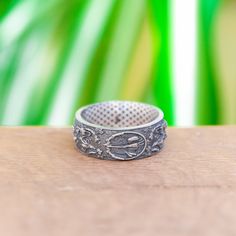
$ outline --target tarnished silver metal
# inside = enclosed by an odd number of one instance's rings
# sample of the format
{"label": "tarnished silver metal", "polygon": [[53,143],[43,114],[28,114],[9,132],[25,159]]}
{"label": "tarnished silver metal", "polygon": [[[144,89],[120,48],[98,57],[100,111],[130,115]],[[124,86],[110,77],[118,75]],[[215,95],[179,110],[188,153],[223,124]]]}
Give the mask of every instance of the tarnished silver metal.
{"label": "tarnished silver metal", "polygon": [[94,104],[80,108],[76,113],[73,129],[73,133],[76,146],[81,152],[87,155],[102,159],[113,160],[129,160],[145,158],[160,151],[163,147],[166,136],[166,130],[167,124],[165,120],[163,112],[158,108],[154,106],[138,102],[122,101],[109,101]]}

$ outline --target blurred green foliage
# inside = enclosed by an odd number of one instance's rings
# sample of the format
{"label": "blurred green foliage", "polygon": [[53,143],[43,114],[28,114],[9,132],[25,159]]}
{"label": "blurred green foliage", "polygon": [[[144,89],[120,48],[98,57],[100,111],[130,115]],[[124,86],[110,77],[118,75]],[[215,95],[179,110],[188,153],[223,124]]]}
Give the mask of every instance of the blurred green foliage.
{"label": "blurred green foliage", "polygon": [[[171,125],[175,125],[175,97],[171,59],[173,51],[170,46],[172,38],[171,31],[171,9],[173,2],[169,0],[131,0],[127,1],[115,0],[51,0],[44,2],[37,0],[11,0],[0,2],[0,103],[0,124],[7,125],[53,125],[72,124],[74,113],[78,107],[90,103],[106,100],[122,99],[148,102],[164,109],[167,121]],[[198,0],[198,45],[196,103],[196,124],[209,124],[228,123],[227,119],[221,119],[221,96],[225,96],[226,92],[219,91],[218,87],[223,85],[219,82],[222,77],[216,61],[215,31],[220,8],[224,6],[223,1],[217,0]],[[228,93],[229,98],[233,100],[233,95]],[[236,121],[236,113],[232,120]]]}

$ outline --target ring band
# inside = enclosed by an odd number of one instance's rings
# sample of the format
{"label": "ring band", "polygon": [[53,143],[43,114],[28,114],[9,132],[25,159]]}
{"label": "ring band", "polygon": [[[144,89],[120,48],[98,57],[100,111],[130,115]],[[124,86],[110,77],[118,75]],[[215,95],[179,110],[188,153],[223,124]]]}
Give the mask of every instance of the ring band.
{"label": "ring band", "polygon": [[73,128],[73,133],[76,146],[81,152],[87,155],[102,159],[111,160],[129,160],[145,158],[160,151],[163,147],[166,136],[166,130],[167,124],[164,118],[163,112],[158,108],[154,106],[138,102],[122,101],[108,101],[89,105],[81,108],[76,112],[74,125]]}

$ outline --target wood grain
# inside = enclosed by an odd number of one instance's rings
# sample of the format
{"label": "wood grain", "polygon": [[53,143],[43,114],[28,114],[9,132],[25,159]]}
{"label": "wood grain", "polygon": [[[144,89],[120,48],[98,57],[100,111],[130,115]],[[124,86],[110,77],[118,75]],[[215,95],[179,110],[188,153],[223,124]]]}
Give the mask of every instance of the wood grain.
{"label": "wood grain", "polygon": [[167,141],[164,150],[157,155],[146,159],[125,162],[119,161],[105,161],[87,157],[79,153],[74,147],[70,128],[47,128],[42,127],[14,128],[5,127],[0,128],[0,235],[5,236],[13,235],[28,236],[48,235],[53,236],[112,235],[198,235],[215,235],[236,235],[236,127],[232,126],[225,127],[179,128],[169,128]]}

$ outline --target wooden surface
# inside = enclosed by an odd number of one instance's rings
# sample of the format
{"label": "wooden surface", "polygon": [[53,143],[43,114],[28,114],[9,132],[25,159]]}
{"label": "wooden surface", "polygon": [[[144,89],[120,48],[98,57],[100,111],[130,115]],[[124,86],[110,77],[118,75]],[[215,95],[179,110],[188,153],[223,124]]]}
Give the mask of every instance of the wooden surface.
{"label": "wooden surface", "polygon": [[147,159],[126,162],[98,160],[81,155],[74,147],[70,128],[0,128],[0,236],[18,235],[22,236],[47,235],[53,236],[114,235],[175,235],[194,235],[199,236],[236,235],[236,127],[217,127],[182,129],[168,128],[168,137],[165,148],[160,154]]}

